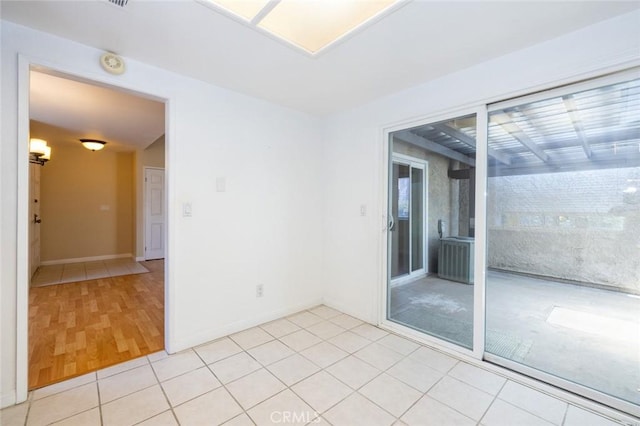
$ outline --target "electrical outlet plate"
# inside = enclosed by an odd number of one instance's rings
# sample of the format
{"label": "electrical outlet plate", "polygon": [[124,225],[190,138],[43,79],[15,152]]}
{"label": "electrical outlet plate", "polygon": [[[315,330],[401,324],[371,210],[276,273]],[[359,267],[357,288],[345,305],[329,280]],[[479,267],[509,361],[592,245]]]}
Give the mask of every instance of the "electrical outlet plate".
{"label": "electrical outlet plate", "polygon": [[263,297],[264,291],[263,285],[262,284],[258,284],[256,287],[256,297]]}

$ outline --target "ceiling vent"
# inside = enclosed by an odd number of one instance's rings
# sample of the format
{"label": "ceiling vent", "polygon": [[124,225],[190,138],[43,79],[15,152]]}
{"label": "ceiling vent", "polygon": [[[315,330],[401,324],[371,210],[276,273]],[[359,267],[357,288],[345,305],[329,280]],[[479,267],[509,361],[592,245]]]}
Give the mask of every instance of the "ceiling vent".
{"label": "ceiling vent", "polygon": [[127,4],[129,0],[106,0],[110,3],[117,6],[124,8]]}

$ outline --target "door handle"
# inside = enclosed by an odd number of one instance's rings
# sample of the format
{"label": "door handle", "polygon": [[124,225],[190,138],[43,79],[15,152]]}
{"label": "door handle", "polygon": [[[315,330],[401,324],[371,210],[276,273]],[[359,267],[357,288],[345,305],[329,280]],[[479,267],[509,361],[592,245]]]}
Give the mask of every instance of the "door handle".
{"label": "door handle", "polygon": [[41,218],[36,214],[34,214],[34,223],[38,224],[42,222]]}
{"label": "door handle", "polygon": [[395,221],[394,217],[392,213],[390,213],[389,216],[389,231],[393,231],[393,229],[395,225]]}

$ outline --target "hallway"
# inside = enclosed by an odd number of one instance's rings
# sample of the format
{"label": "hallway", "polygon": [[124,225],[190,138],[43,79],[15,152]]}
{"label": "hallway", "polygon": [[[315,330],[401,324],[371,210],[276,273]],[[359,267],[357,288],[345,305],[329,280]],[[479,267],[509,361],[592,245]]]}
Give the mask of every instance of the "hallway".
{"label": "hallway", "polygon": [[29,294],[29,389],[34,389],[162,350],[164,346],[164,260],[141,262],[150,272],[40,287],[31,287]]}

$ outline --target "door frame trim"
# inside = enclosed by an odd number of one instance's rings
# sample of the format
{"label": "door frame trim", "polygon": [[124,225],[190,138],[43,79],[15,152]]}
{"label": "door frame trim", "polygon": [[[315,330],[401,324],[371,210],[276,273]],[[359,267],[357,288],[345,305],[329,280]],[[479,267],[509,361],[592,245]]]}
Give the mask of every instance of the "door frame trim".
{"label": "door frame trim", "polygon": [[[174,119],[175,109],[173,105],[175,97],[169,92],[141,89],[120,79],[90,72],[81,68],[32,57],[19,52],[18,57],[17,86],[17,126],[16,155],[18,163],[16,167],[17,183],[16,252],[16,300],[15,397],[15,404],[26,401],[28,396],[28,324],[29,260],[28,221],[29,163],[28,159],[30,74],[31,70],[43,72],[100,86],[106,86],[114,89],[133,93],[139,96],[163,102],[165,106],[165,165],[171,165],[170,159],[175,158],[175,147],[173,143]],[[164,319],[165,327],[164,344],[166,352],[173,353],[175,329],[173,289],[174,285],[172,275],[173,270],[171,238],[172,230],[175,224],[167,210],[166,227],[166,250],[168,261],[165,261],[164,291],[165,295]],[[172,205],[174,197],[174,177],[169,167],[165,167],[166,206]]]}

